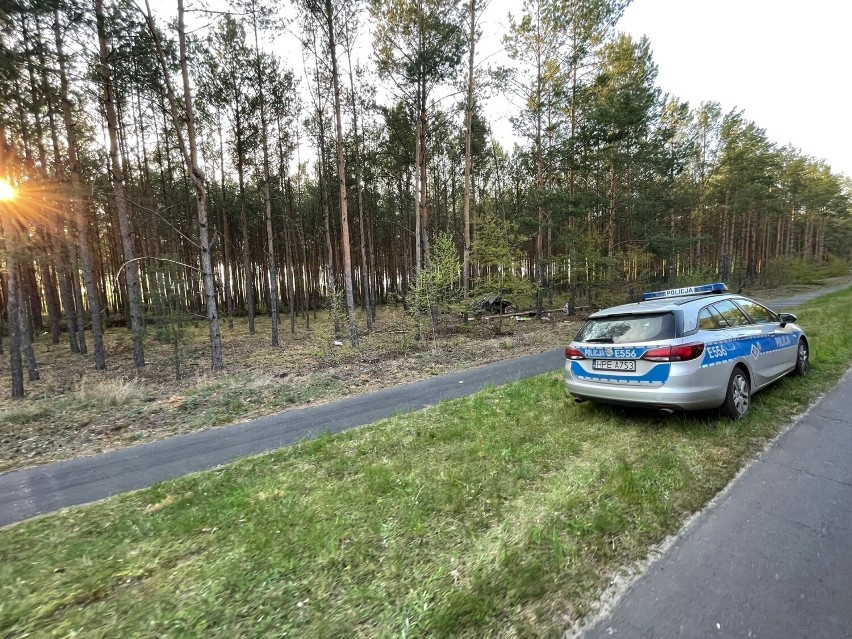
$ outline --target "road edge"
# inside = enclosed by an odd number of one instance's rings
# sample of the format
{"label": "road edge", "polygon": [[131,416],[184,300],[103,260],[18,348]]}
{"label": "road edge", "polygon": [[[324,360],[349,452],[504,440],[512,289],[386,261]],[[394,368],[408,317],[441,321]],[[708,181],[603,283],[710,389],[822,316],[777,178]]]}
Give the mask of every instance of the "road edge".
{"label": "road edge", "polygon": [[850,365],[833,386],[815,397],[805,410],[795,415],[780,428],[778,432],[741,467],[730,481],[719,491],[699,510],[694,512],[685,519],[678,531],[668,536],[660,542],[651,546],[646,556],[639,560],[618,568],[610,574],[608,586],[593,604],[590,612],[567,627],[561,635],[561,639],[579,639],[583,634],[609,619],[614,608],[648,571],[652,567],[666,556],[677,542],[694,528],[703,516],[718,507],[745,474],[773,448],[783,436],[795,427],[819,405],[828,394],[852,375],[852,365]]}

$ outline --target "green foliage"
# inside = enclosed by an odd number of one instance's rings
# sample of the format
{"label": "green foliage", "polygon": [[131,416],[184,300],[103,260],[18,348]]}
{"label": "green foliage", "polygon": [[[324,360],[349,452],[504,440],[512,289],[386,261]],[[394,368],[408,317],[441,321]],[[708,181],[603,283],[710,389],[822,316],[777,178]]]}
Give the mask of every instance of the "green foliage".
{"label": "green foliage", "polygon": [[838,277],[850,274],[850,263],[846,260],[834,255],[829,254],[827,262],[822,267],[826,277]]}
{"label": "green foliage", "polygon": [[325,302],[333,328],[333,332],[326,341],[326,346],[331,346],[332,342],[339,339],[341,334],[341,327],[346,321],[347,317],[346,312],[345,289],[336,282],[328,290]]}
{"label": "green foliage", "polygon": [[688,273],[682,274],[676,277],[673,288],[685,287],[692,286],[714,282],[718,279],[718,274],[716,271],[709,269],[701,269]]}
{"label": "green foliage", "polygon": [[416,281],[411,285],[407,299],[409,307],[418,316],[432,315],[434,325],[438,320],[437,314],[444,312],[454,312],[459,310],[462,297],[461,282],[461,264],[456,246],[448,234],[440,232],[433,241],[430,247],[430,267],[422,268]]}
{"label": "green foliage", "polygon": [[440,309],[456,302],[460,299],[461,265],[458,252],[450,235],[441,231],[433,241],[430,248],[431,275],[437,304]]}
{"label": "green foliage", "polygon": [[423,0],[415,4],[405,0],[372,0],[371,11],[376,24],[374,35],[379,73],[394,76],[410,88],[417,87],[418,95],[418,106],[425,106],[426,97],[433,86],[449,78],[461,60],[464,44],[464,35],[461,26],[457,0]]}
{"label": "green foliage", "polygon": [[762,275],[763,284],[768,287],[773,287],[788,284],[821,284],[825,278],[849,275],[849,266],[845,261],[835,256],[830,256],[828,261],[823,264],[817,264],[800,260],[777,260],[772,262],[767,266]]}
{"label": "green foliage", "polygon": [[471,259],[474,264],[488,272],[495,269],[513,269],[521,264],[522,258],[521,244],[524,239],[519,232],[517,223],[499,218],[495,213],[487,212],[476,217],[474,224],[475,230],[474,238],[471,244]]}
{"label": "green foliage", "polygon": [[485,296],[499,296],[514,303],[520,309],[532,307],[532,296],[534,292],[534,286],[530,280],[510,272],[497,272],[477,279],[473,294],[474,299]]}
{"label": "green foliage", "polygon": [[651,58],[650,44],[646,38],[637,43],[625,34],[603,48],[603,68],[592,89],[592,107],[595,111],[595,117],[590,121],[595,127],[595,137],[606,146],[613,148],[620,144],[622,152],[638,144],[647,131],[658,100],[658,90],[654,85],[657,69]]}

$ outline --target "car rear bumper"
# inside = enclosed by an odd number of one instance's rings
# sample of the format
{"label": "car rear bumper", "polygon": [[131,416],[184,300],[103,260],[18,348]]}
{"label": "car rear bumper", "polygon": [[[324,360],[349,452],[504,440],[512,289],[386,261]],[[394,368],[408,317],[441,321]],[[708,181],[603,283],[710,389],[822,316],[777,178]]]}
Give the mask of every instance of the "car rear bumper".
{"label": "car rear bumper", "polygon": [[724,384],[700,385],[696,384],[699,378],[704,376],[699,373],[682,377],[671,376],[663,385],[647,387],[629,385],[607,384],[578,380],[568,370],[566,376],[566,391],[576,399],[619,405],[641,407],[655,409],[694,410],[716,408],[723,403],[726,389]]}

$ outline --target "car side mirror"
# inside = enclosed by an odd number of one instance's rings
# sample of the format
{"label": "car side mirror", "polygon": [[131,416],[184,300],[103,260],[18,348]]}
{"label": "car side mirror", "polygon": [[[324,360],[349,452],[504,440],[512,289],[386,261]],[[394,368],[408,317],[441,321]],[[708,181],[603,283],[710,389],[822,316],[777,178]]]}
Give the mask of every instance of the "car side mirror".
{"label": "car side mirror", "polygon": [[796,322],[797,316],[793,314],[789,313],[779,313],[778,316],[780,322],[780,326],[783,328],[786,324]]}

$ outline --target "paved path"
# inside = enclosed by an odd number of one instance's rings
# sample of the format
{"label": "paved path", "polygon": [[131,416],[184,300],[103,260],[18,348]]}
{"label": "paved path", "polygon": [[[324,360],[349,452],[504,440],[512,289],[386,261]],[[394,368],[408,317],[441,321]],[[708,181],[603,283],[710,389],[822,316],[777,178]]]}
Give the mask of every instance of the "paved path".
{"label": "paved path", "polygon": [[612,638],[644,639],[733,638],[837,639],[852,636],[852,370],[837,387],[747,469],[714,506],[705,511],[623,596],[606,618],[582,635],[583,639]]}
{"label": "paved path", "polygon": [[[774,309],[781,310],[798,306],[823,295],[843,290],[852,286],[852,282],[848,281],[847,281],[827,287],[823,287],[781,299],[768,301],[765,302]],[[759,295],[754,298],[760,300]]]}
{"label": "paved path", "polygon": [[560,349],[537,355],[518,358],[391,388],[322,405],[296,409],[244,423],[187,434],[102,454],[9,472],[0,476],[0,527],[64,507],[95,501],[119,493],[150,486],[158,482],[214,467],[242,457],[262,453],[323,433],[334,433],[400,413],[416,410],[441,401],[471,394],[489,385],[497,385],[554,370],[564,365],[564,350]]}
{"label": "paved path", "polygon": [[[496,385],[557,369],[564,365],[564,350],[558,349],[537,355],[518,358],[384,390],[323,405],[298,409],[244,423],[183,435],[94,456],[53,463],[0,475],[0,527],[61,508],[91,502],[119,493],[145,487],[192,472],[208,469],[245,456],[262,453],[325,432],[332,433],[373,422],[400,412],[416,410],[443,400],[469,395],[488,385]],[[786,307],[850,285],[815,290],[790,300],[776,300],[773,306]]]}

